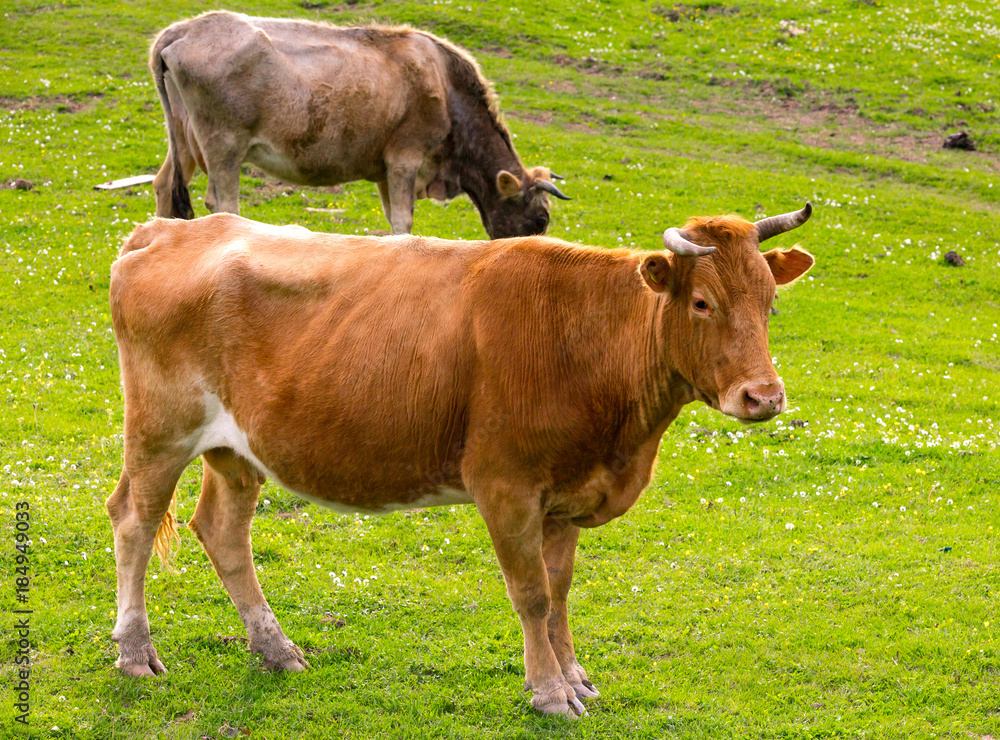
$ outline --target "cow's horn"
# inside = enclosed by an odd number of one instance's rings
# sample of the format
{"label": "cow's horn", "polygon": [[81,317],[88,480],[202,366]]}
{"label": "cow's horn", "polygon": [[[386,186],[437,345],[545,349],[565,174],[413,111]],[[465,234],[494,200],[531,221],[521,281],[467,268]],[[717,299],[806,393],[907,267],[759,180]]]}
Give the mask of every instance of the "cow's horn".
{"label": "cow's horn", "polygon": [[549,173],[551,178],[555,180],[563,180],[566,179],[562,176],[555,173],[550,170]]}
{"label": "cow's horn", "polygon": [[571,198],[562,193],[554,184],[546,180],[538,180],[535,184],[536,188],[545,191],[562,200],[571,200]]}
{"label": "cow's horn", "polygon": [[666,249],[676,254],[684,256],[702,256],[710,254],[715,251],[715,247],[705,247],[695,244],[687,239],[687,235],[683,230],[674,227],[666,230],[663,234],[663,242]]}
{"label": "cow's horn", "polygon": [[811,203],[807,201],[804,208],[800,210],[763,219],[755,223],[759,242],[763,242],[775,236],[786,232],[800,226],[808,220],[812,211]]}

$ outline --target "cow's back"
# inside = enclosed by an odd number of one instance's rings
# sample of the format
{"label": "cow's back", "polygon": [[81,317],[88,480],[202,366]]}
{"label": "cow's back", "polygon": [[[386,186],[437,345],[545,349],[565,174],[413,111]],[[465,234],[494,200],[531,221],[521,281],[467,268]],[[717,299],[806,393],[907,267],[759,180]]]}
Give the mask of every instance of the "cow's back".
{"label": "cow's back", "polygon": [[345,28],[294,20],[256,18],[220,10],[177,23],[163,32],[170,40],[160,51],[196,130],[202,138],[223,132],[247,152],[246,159],[287,180],[300,183],[331,184],[354,179],[382,180],[385,176],[384,152],[403,129],[414,148],[442,142],[450,128],[446,103],[448,91],[447,73],[438,49],[429,37],[405,28]]}

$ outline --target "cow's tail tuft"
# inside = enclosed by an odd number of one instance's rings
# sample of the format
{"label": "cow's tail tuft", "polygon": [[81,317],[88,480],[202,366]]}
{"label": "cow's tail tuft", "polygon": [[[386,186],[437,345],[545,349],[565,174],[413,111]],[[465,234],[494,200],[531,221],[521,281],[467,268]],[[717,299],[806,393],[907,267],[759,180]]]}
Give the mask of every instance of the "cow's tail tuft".
{"label": "cow's tail tuft", "polygon": [[174,551],[174,542],[180,543],[180,538],[177,527],[176,512],[176,494],[175,494],[157,530],[154,543],[154,549],[164,569],[171,573],[178,572],[171,562]]}
{"label": "cow's tail tuft", "polygon": [[171,190],[171,218],[191,219],[195,216],[187,187],[183,180],[183,173],[177,143],[174,121],[164,78],[166,67],[162,54],[163,50],[180,37],[181,31],[173,26],[160,33],[151,49],[149,62],[166,120],[169,146],[173,160]]}

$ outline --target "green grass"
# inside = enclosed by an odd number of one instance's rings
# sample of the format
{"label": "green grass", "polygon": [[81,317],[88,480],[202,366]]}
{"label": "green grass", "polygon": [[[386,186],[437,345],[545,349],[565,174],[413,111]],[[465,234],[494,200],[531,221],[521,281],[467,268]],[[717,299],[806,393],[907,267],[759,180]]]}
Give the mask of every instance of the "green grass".
{"label": "green grass", "polygon": [[[376,19],[426,27],[472,49],[496,84],[523,159],[557,169],[574,201],[554,205],[551,234],[583,243],[657,248],[660,231],[696,214],[774,215],[813,200],[815,217],[778,245],[800,242],[818,257],[810,276],[780,296],[770,346],[792,399],[788,414],[768,426],[747,428],[692,405],[665,435],[654,483],[626,517],[582,536],[570,613],[581,661],[603,693],[578,723],[532,715],[522,691],[521,635],[481,521],[470,507],[373,518],[348,518],[302,504],[268,482],[253,532],[261,583],[288,635],[309,652],[311,670],[298,676],[269,676],[240,640],[243,626],[195,539],[185,533],[176,576],[151,566],[147,596],[154,642],[170,673],[149,682],[126,681],[113,668],[114,569],[111,529],[103,508],[121,464],[122,402],[107,303],[108,271],[122,237],[154,210],[150,188],[98,194],[95,182],[157,170],[166,148],[161,112],[144,64],[147,45],[156,29],[219,3],[44,3],[17,0],[0,21],[0,179],[31,179],[34,191],[0,190],[0,601],[5,611],[0,647],[0,735],[79,738],[220,737],[220,728],[247,729],[252,737],[435,737],[976,738],[1000,734],[998,393],[1000,299],[999,12],[992,2],[761,1],[736,5],[632,2],[379,2],[301,4],[264,0],[232,6],[244,11],[351,23]],[[270,179],[244,177],[241,212],[254,219],[350,233],[386,228],[373,185],[355,182],[340,190],[289,189]],[[13,729],[14,503],[32,503],[32,725]],[[480,239],[483,227],[467,200],[417,206],[416,233]],[[194,466],[179,485],[180,519],[191,516],[200,482]],[[945,134],[967,129],[980,152],[942,151]],[[304,211],[307,205],[344,208],[336,217]],[[952,248],[968,262],[959,269],[942,262]],[[205,177],[191,186],[201,216]],[[786,19],[806,32],[793,38],[781,28]]]}

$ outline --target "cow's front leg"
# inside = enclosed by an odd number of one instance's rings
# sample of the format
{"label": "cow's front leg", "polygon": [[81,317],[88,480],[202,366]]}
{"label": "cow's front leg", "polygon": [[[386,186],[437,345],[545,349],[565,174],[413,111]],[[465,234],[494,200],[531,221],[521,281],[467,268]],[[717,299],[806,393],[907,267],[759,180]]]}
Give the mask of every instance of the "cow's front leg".
{"label": "cow's front leg", "polygon": [[270,670],[300,671],[308,667],[302,652],[283,632],[260,587],[252,559],[250,531],[262,480],[250,465],[230,451],[221,449],[208,451],[204,456],[204,475],[202,491],[194,514],[188,525],[201,542],[246,627],[250,650],[263,656],[264,667]]}
{"label": "cow's front leg", "polygon": [[240,167],[247,150],[246,144],[234,136],[220,132],[210,139],[205,148],[206,171],[208,178],[205,201],[206,206],[211,213],[225,213],[239,214]]}
{"label": "cow's front leg", "polygon": [[519,617],[524,635],[524,658],[527,687],[533,691],[531,706],[544,714],[580,715],[586,711],[564,674],[549,639],[548,624],[551,604],[549,582],[543,557],[543,518],[538,497],[530,495],[520,498],[508,489],[492,495],[476,495],[476,504],[487,525],[505,580],[508,594]]}
{"label": "cow's front leg", "polygon": [[[412,229],[415,194],[414,193],[416,178],[422,157],[419,152],[402,152],[394,155],[387,168],[388,209],[386,209],[385,200],[383,195],[383,208],[391,225],[393,234],[409,234]],[[380,184],[380,195],[382,189]]]}
{"label": "cow's front leg", "polygon": [[551,600],[548,618],[548,631],[549,641],[557,658],[564,676],[580,698],[591,698],[599,696],[598,692],[577,660],[572,637],[568,622],[568,609],[567,600],[572,580],[575,554],[580,528],[562,519],[546,517],[543,526],[543,555],[551,592]]}
{"label": "cow's front leg", "polygon": [[384,215],[391,226],[392,223],[392,211],[388,181],[378,181],[377,186],[382,204]]}

